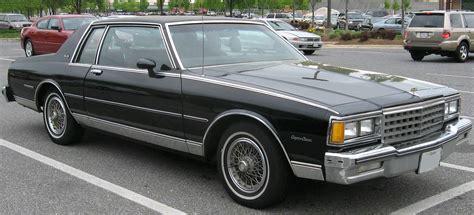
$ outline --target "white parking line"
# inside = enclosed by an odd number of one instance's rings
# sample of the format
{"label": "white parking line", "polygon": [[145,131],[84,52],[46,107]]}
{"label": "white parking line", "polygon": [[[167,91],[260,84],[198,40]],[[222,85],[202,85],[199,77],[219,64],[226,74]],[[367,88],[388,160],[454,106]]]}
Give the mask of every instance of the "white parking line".
{"label": "white parking line", "polygon": [[462,166],[448,163],[441,162],[440,165],[440,166],[456,169],[470,172],[474,173],[474,168]]}
{"label": "white parking line", "polygon": [[432,207],[440,204],[451,199],[464,194],[473,190],[474,190],[474,181],[473,181],[466,183],[459,186],[443,192],[423,200],[415,203],[391,213],[392,214],[414,214],[419,213]]}
{"label": "white parking line", "polygon": [[426,73],[427,75],[438,76],[450,77],[459,78],[463,78],[474,79],[474,76],[470,76],[454,75],[444,74],[430,73]]}
{"label": "white parking line", "polygon": [[0,146],[2,146],[45,164],[80,179],[125,198],[146,207],[151,209],[159,213],[168,214],[186,214],[181,211],[134,192],[125,188],[104,180],[75,168],[50,158],[42,155],[30,150],[15,144],[2,139],[0,139]]}
{"label": "white parking line", "polygon": [[13,61],[11,62],[15,61],[15,60],[7,58],[0,58],[0,60],[9,61]]}

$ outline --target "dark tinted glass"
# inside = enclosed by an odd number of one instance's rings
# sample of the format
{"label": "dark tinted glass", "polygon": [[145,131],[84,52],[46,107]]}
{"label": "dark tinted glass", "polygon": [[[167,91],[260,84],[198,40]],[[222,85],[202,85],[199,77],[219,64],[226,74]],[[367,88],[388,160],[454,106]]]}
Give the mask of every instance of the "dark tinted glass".
{"label": "dark tinted glass", "polygon": [[47,28],[49,19],[44,19],[46,20],[42,20],[37,23],[37,27],[40,29],[45,29]]}
{"label": "dark tinted glass", "polygon": [[466,14],[464,16],[467,29],[468,28],[474,28],[474,14]]}
{"label": "dark tinted glass", "polygon": [[450,17],[450,23],[452,28],[463,28],[462,21],[460,14],[451,14]]}
{"label": "dark tinted glass", "polygon": [[417,27],[436,28],[443,28],[444,26],[444,14],[417,14],[413,19],[410,24],[410,27]]}
{"label": "dark tinted glass", "polygon": [[98,64],[100,65],[120,67],[137,69],[137,63],[139,59],[149,59],[155,61],[158,69],[163,65],[171,66],[169,59],[162,37],[161,32],[159,28],[143,27],[111,27],[108,31],[103,43]]}
{"label": "dark tinted glass", "polygon": [[104,31],[104,28],[97,28],[92,30],[92,31],[89,35],[87,40],[82,49],[81,54],[78,59],[77,62],[79,63],[92,64],[96,61],[95,60],[96,55],[98,46],[99,46],[100,40]]}
{"label": "dark tinted glass", "polygon": [[48,29],[52,29],[52,26],[57,26],[57,27],[61,26],[59,24],[59,19],[50,19],[50,21],[48,25]]}

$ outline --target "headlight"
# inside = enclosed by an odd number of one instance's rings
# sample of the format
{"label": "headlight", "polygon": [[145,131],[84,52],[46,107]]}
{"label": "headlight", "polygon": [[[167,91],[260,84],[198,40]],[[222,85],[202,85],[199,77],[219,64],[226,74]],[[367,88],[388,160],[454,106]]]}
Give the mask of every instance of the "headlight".
{"label": "headlight", "polygon": [[460,105],[459,99],[457,100],[449,101],[445,103],[445,119],[448,119],[454,116],[455,116],[455,114],[459,113],[459,109]]}
{"label": "headlight", "polygon": [[349,24],[353,24],[353,21],[349,21]]}
{"label": "headlight", "polygon": [[331,121],[331,126],[330,143],[333,144],[340,145],[345,144],[349,141],[355,138],[374,136],[375,137],[380,136],[381,129],[379,129],[381,124],[381,117],[371,117],[373,118],[368,118],[343,121],[335,120]]}
{"label": "headlight", "polygon": [[294,41],[299,41],[301,39],[297,37],[295,37],[291,39]]}

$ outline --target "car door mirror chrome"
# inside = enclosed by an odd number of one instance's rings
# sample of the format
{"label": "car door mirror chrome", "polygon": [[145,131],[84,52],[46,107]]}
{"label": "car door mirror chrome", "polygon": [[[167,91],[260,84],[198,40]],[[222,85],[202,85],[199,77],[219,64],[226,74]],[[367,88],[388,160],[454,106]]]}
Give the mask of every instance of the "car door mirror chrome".
{"label": "car door mirror chrome", "polygon": [[155,77],[157,76],[154,70],[155,67],[156,69],[156,62],[152,60],[144,58],[142,58],[137,61],[137,67],[140,69],[147,69],[150,77]]}

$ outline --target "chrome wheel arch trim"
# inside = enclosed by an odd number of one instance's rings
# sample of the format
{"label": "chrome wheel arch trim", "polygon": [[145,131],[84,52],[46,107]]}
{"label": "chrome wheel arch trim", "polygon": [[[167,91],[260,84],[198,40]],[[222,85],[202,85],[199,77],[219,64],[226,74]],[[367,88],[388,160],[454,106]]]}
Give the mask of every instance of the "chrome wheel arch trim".
{"label": "chrome wheel arch trim", "polygon": [[54,86],[59,92],[60,95],[64,101],[65,104],[68,112],[71,114],[72,114],[71,110],[68,105],[66,98],[59,84],[55,81],[51,79],[47,79],[42,81],[36,86],[36,88],[34,96],[34,101],[36,105],[38,113],[39,112],[41,112],[41,108],[39,107],[43,104],[39,104],[38,98],[40,89],[42,89],[43,85],[46,84],[50,84]]}
{"label": "chrome wheel arch trim", "polygon": [[291,161],[285,148],[275,128],[274,127],[266,118],[259,114],[251,111],[244,110],[238,109],[234,109],[236,110],[229,110],[222,113],[215,117],[208,127],[203,138],[204,150],[206,150],[205,145],[206,142],[208,138],[209,133],[213,128],[216,123],[223,119],[227,117],[234,116],[244,116],[256,120],[266,128],[270,131],[279,144],[283,152],[286,159],[287,159],[288,163],[292,169]]}

